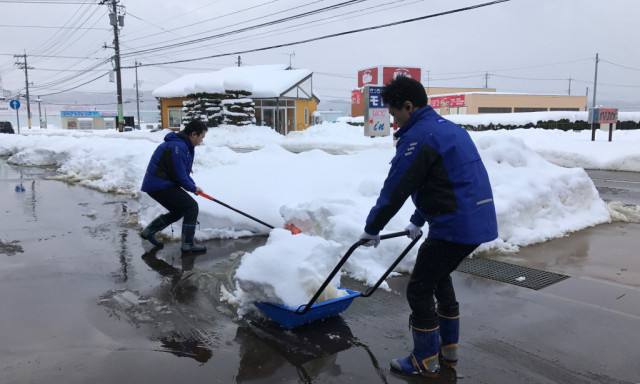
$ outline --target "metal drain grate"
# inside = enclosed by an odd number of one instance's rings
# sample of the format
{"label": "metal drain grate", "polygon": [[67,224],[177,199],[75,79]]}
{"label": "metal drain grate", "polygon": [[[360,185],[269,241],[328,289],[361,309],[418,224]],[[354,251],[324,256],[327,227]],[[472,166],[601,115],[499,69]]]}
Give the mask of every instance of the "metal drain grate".
{"label": "metal drain grate", "polygon": [[568,278],[569,276],[526,267],[489,259],[476,257],[474,258],[467,258],[458,266],[457,270],[461,272],[470,274],[531,289],[538,290],[546,287]]}

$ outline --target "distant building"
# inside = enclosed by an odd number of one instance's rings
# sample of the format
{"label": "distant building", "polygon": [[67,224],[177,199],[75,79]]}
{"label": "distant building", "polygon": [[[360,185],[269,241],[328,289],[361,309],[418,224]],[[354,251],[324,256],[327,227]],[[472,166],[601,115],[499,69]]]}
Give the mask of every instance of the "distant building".
{"label": "distant building", "polygon": [[253,99],[257,125],[269,126],[281,134],[285,134],[291,131],[303,130],[309,127],[311,123],[311,114],[317,110],[317,105],[320,100],[313,90],[313,74],[310,70],[302,69],[287,69],[287,65],[264,65],[257,66],[229,67],[213,72],[185,75],[162,86],[153,91],[153,95],[159,100],[161,112],[161,124],[162,128],[180,129],[184,112],[183,102],[193,99],[193,95],[200,93],[224,94],[231,85],[240,83],[248,85],[251,89],[252,94],[246,97]]}
{"label": "distant building", "polygon": [[484,92],[457,92],[445,94],[435,94],[429,95],[429,103],[440,115],[459,114],[509,113],[551,111],[586,111],[587,101],[587,96],[553,95],[542,95],[518,93],[488,92],[484,89]]}
{"label": "distant building", "polygon": [[320,124],[323,122],[337,122],[338,118],[343,116],[343,111],[336,111],[330,110],[328,111],[315,111],[312,115],[312,125]]}
{"label": "distant building", "polygon": [[81,111],[76,110],[72,111],[60,111],[61,121],[61,128],[66,129],[92,130],[111,129],[115,129],[116,127],[117,112],[110,112],[85,110]]}
{"label": "distant building", "polygon": [[[429,99],[429,103],[440,115],[457,114],[510,113],[546,111],[585,111],[587,106],[587,96],[556,95],[495,92],[494,88],[461,88],[439,87],[424,87]],[[363,88],[358,88],[351,91],[351,116],[364,116]],[[381,70],[375,70],[372,76],[370,70],[359,71],[358,86],[371,84],[380,86],[394,77],[387,76],[385,80],[375,81],[376,76],[380,76]],[[419,80],[419,71],[412,78]],[[407,74],[395,70],[394,74]],[[383,69],[397,67],[383,67]]]}

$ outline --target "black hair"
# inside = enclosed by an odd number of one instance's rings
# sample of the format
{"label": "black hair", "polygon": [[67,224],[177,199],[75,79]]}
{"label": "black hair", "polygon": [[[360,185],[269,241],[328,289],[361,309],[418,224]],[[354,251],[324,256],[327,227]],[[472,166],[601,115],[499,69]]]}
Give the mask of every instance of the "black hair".
{"label": "black hair", "polygon": [[401,75],[393,79],[389,83],[385,84],[381,92],[381,96],[384,103],[397,109],[401,109],[406,101],[410,101],[416,108],[421,108],[427,105],[428,99],[425,89],[421,83],[409,77]]}
{"label": "black hair", "polygon": [[200,136],[203,132],[207,132],[208,128],[205,124],[205,123],[199,120],[192,120],[186,125],[182,131],[182,132],[188,136],[195,132],[197,136]]}

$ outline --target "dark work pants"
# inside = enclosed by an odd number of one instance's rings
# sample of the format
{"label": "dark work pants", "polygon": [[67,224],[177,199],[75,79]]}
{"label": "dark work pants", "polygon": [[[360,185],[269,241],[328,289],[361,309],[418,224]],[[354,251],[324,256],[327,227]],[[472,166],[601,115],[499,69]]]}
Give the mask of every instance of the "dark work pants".
{"label": "dark work pants", "polygon": [[413,325],[419,328],[428,329],[436,328],[438,324],[434,296],[438,304],[438,311],[445,316],[455,316],[459,314],[455,293],[450,275],[462,261],[466,257],[477,248],[480,244],[462,244],[428,237],[420,247],[414,268],[407,289],[407,298],[412,311],[410,320]]}
{"label": "dark work pants", "polygon": [[196,224],[199,211],[198,204],[186,191],[179,187],[175,186],[164,190],[148,192],[149,196],[150,196],[170,212],[161,216],[165,224],[168,225],[173,223],[184,217],[183,224]]}

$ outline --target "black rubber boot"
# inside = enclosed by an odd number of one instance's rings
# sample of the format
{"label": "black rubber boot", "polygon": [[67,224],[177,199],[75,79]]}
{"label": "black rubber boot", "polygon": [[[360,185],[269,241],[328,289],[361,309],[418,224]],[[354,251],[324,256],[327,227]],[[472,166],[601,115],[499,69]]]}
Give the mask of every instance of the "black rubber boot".
{"label": "black rubber boot", "polygon": [[192,253],[199,252],[206,252],[206,246],[199,245],[195,244],[194,239],[195,232],[196,226],[195,224],[183,224],[182,229],[182,244],[181,248],[182,252]]}
{"label": "black rubber boot", "polygon": [[167,227],[162,218],[162,216],[159,216],[151,222],[140,234],[142,238],[149,241],[155,246],[163,248],[164,244],[155,238],[155,233],[160,231]]}

